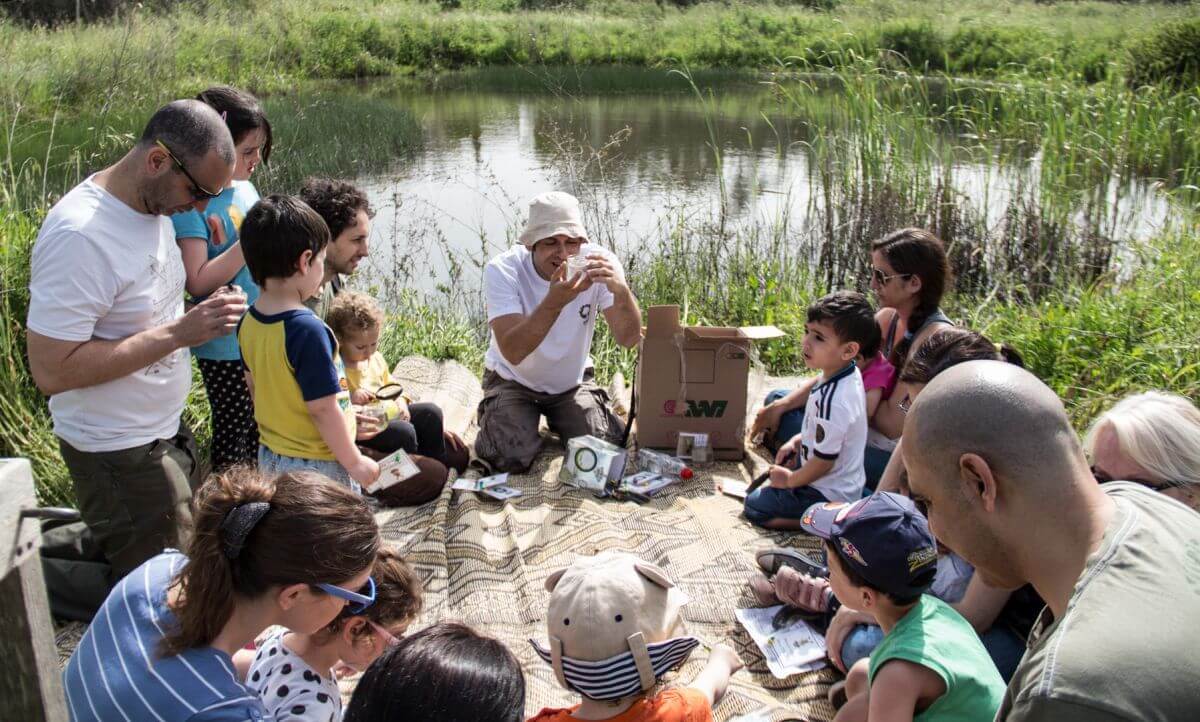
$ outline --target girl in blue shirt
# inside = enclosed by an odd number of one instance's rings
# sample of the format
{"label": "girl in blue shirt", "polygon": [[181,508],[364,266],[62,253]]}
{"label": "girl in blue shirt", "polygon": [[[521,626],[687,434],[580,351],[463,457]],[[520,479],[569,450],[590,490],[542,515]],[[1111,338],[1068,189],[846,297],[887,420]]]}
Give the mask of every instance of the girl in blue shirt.
{"label": "girl in blue shirt", "polygon": [[[201,211],[192,210],[172,217],[186,272],[186,289],[195,301],[200,301],[227,285],[236,285],[245,292],[249,306],[260,293],[245,264],[239,237],[241,223],[247,212],[259,200],[259,194],[249,179],[259,163],[269,160],[272,143],[271,127],[257,99],[249,93],[227,86],[215,86],[199,94],[197,99],[211,106],[224,117],[235,144],[236,164],[232,182]],[[218,470],[240,462],[255,463],[259,443],[252,402],[240,365],[236,336],[231,333],[193,348],[203,379],[211,409],[212,427],[212,464]]]}

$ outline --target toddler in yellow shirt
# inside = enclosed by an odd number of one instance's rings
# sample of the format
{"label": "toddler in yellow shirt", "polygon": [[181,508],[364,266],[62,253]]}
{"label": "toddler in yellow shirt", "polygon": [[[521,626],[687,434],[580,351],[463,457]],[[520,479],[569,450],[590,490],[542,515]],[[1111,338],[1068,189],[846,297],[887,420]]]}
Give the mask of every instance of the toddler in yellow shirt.
{"label": "toddler in yellow shirt", "polygon": [[365,452],[381,458],[401,448],[408,452],[421,470],[419,475],[381,492],[378,496],[387,505],[406,506],[421,504],[438,497],[448,477],[449,467],[463,473],[469,460],[469,452],[465,444],[456,434],[444,430],[442,410],[433,403],[411,403],[391,374],[387,361],[378,349],[385,316],[378,303],[369,295],[352,291],[344,291],[335,297],[325,320],[336,336],[352,403],[368,410],[374,408],[382,411],[387,420],[378,433],[367,438],[361,432],[358,444]]}

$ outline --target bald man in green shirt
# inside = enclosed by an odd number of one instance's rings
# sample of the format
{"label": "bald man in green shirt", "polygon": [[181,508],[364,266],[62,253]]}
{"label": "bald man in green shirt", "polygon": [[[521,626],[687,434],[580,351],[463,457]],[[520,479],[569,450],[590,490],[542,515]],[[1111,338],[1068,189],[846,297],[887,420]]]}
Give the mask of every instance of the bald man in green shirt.
{"label": "bald man in green shirt", "polygon": [[941,374],[922,391],[905,421],[903,456],[914,500],[927,504],[930,527],[937,539],[972,563],[989,586],[1014,589],[1029,582],[1048,604],[1030,635],[1027,650],[1007,690],[996,720],[1007,722],[1103,722],[1111,720],[1189,720],[1200,718],[1200,514],[1177,502],[1132,483],[1097,484],[1059,398],[1029,372],[1001,362],[979,361],[961,364]]}

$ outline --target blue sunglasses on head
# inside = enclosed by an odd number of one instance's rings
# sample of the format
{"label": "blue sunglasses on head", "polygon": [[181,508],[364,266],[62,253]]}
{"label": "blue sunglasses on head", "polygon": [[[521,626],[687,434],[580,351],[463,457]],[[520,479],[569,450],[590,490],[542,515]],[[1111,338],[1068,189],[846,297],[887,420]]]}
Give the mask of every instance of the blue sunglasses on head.
{"label": "blue sunglasses on head", "polygon": [[359,614],[373,604],[376,599],[376,585],[373,577],[368,576],[367,584],[363,588],[367,593],[354,592],[332,584],[320,583],[313,585],[331,595],[348,601],[347,608],[353,614]]}

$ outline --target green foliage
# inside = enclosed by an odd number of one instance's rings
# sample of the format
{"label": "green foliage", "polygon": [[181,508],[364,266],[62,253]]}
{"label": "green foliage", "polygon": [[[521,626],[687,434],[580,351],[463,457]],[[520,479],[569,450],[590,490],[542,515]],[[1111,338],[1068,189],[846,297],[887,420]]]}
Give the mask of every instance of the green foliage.
{"label": "green foliage", "polygon": [[916,22],[903,21],[888,24],[881,29],[880,42],[881,49],[898,56],[903,65],[926,72],[945,70],[945,40],[929,21]]}
{"label": "green foliage", "polygon": [[[1144,3],[1121,5],[1084,0],[1050,6],[965,0],[952,6],[920,0],[847,0],[835,6],[825,0],[755,0],[733,4],[711,2],[627,0],[387,0],[352,4],[342,0],[228,0],[134,5],[110,20],[47,30],[0,19],[0,91],[49,117],[55,105],[104,111],[145,106],[190,93],[213,77],[260,92],[289,91],[299,79],[349,79],[492,65],[659,66],[682,62],[693,68],[773,68],[789,57],[811,68],[847,68],[868,59],[885,67],[988,77],[1054,77],[1094,83],[1110,77],[1114,58],[1129,56],[1130,82],[1184,82],[1194,70],[1196,23],[1184,7]],[[1128,27],[1160,29],[1126,51]]]}
{"label": "green foliage", "polygon": [[1071,287],[1034,305],[1008,303],[972,306],[968,303],[957,302],[963,318],[994,340],[1015,345],[1033,371],[1064,399],[1080,429],[1116,400],[1128,394],[1151,389],[1168,390],[1193,399],[1200,397],[1200,347],[1196,343],[1194,315],[1200,304],[1200,237],[1194,227],[1175,235],[1169,235],[1142,249],[1143,268],[1125,284],[1100,283],[1090,287]]}
{"label": "green foliage", "polygon": [[420,355],[437,361],[446,360],[459,361],[482,376],[484,353],[488,337],[484,328],[471,322],[462,314],[430,305],[427,301],[410,292],[405,292],[396,297],[388,297],[388,323],[380,342],[379,350],[392,366],[403,356]]}
{"label": "green foliage", "polygon": [[1200,79],[1200,18],[1192,18],[1162,25],[1139,37],[1127,46],[1127,82],[1132,87],[1162,83],[1178,88],[1195,88]]}

